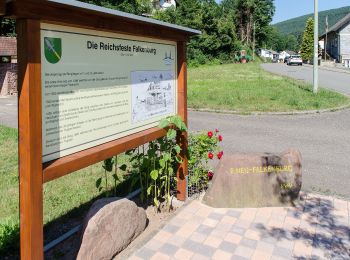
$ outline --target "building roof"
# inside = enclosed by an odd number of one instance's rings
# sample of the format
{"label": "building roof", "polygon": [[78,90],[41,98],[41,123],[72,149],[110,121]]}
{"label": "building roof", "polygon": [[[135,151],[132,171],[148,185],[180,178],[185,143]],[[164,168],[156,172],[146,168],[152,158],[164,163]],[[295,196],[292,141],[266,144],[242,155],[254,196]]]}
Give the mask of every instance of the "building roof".
{"label": "building roof", "polygon": [[15,37],[0,37],[0,56],[17,56],[17,41]]}
{"label": "building roof", "polygon": [[[340,20],[333,26],[328,30],[328,33],[333,32],[337,32],[349,23],[350,23],[350,13],[348,14]],[[323,38],[326,34],[325,32],[320,38]]]}

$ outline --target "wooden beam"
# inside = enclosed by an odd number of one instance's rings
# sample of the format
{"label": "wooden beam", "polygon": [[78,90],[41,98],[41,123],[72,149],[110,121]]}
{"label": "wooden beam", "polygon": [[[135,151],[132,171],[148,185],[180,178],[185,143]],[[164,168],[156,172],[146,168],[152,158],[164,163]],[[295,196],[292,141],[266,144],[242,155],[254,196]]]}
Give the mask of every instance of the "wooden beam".
{"label": "wooden beam", "polygon": [[6,11],[6,0],[0,0],[0,16],[1,16],[5,15]]}
{"label": "wooden beam", "polygon": [[19,89],[18,93],[19,129],[19,178],[20,200],[20,254],[22,260],[36,259],[38,260],[43,259],[43,186],[42,163],[42,135],[41,112],[41,84],[40,37],[40,24],[39,20],[17,20],[18,66],[18,83]]}
{"label": "wooden beam", "polygon": [[118,154],[139,146],[166,135],[166,130],[155,127],[150,129],[137,133],[88,149],[74,154],[72,154],[44,164],[44,182],[48,182],[78,170],[112,157]]}
{"label": "wooden beam", "polygon": [[[187,75],[186,52],[186,41],[181,41],[177,43],[177,54],[178,84],[177,96],[178,98],[178,113],[181,117],[187,126]],[[183,162],[178,169],[177,174],[177,199],[184,201],[187,196],[187,188],[186,177],[188,174],[188,157],[187,159],[188,151],[188,146],[187,133],[178,133],[177,141],[182,149],[180,156],[181,156]]]}

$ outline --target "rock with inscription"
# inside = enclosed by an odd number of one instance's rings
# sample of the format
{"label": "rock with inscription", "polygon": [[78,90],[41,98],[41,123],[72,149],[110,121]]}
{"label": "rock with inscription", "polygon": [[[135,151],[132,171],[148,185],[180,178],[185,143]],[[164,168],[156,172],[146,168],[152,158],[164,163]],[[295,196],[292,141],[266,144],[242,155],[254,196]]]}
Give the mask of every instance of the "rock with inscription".
{"label": "rock with inscription", "polygon": [[97,201],[93,204],[85,218],[82,230],[81,246],[77,258],[81,260],[111,259],[125,248],[140,234],[144,231],[147,221],[147,217],[144,209],[139,207],[133,202],[127,199],[113,198],[105,198]]}
{"label": "rock with inscription", "polygon": [[256,155],[239,154],[229,155],[225,155],[221,160],[218,166],[212,182],[202,201],[210,206],[215,207],[233,208],[240,207],[261,207],[276,206],[293,205],[298,198],[302,183],[302,160],[301,153],[297,150],[291,149],[280,154],[272,154],[268,153]]}

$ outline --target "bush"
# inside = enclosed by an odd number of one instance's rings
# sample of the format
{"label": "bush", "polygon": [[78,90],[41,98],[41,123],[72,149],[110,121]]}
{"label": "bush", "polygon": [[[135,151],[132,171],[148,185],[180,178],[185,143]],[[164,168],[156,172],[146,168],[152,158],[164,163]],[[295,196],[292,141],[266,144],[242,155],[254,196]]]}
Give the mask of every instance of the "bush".
{"label": "bush", "polygon": [[6,223],[4,224],[0,224],[0,255],[3,256],[7,254],[9,253],[7,252],[15,252],[19,250],[19,226],[18,224],[10,223]]}
{"label": "bush", "polygon": [[189,163],[188,167],[189,169],[189,173],[188,186],[190,187],[199,183],[206,185],[211,178],[212,178],[214,173],[209,164],[209,161],[214,159],[215,157],[219,159],[223,156],[223,152],[220,149],[219,144],[222,140],[222,136],[220,135],[218,130],[214,130],[216,131],[203,132],[196,134],[190,134],[188,142],[189,142]]}

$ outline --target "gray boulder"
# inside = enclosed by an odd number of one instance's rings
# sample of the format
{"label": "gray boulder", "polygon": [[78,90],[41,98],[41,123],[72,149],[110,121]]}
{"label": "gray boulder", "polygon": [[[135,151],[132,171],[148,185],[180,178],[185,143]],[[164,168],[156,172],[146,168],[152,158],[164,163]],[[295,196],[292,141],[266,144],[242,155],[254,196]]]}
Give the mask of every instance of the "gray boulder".
{"label": "gray boulder", "polygon": [[81,246],[76,259],[83,260],[92,260],[111,259],[125,248],[139,235],[143,232],[146,227],[147,221],[147,216],[144,209],[139,207],[133,202],[127,199],[115,198],[106,198],[95,201],[84,220],[82,228]]}
{"label": "gray boulder", "polygon": [[214,207],[234,208],[239,207],[259,207],[278,206],[293,205],[299,198],[302,182],[302,170],[301,155],[299,150],[291,149],[280,154],[268,154],[270,153],[252,155],[246,154],[225,155],[221,160],[218,166],[211,184],[202,201],[208,205]]}

